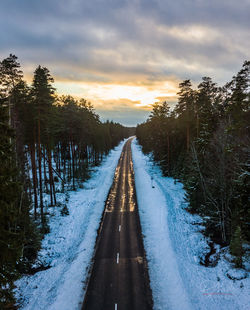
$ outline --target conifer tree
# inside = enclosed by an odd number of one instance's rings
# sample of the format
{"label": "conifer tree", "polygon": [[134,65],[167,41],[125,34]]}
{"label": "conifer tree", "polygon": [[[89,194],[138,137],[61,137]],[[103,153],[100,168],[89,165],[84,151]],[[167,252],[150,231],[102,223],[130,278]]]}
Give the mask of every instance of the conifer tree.
{"label": "conifer tree", "polygon": [[168,148],[164,148],[166,138],[158,133],[163,129],[170,134],[170,141],[175,141],[170,144],[170,175],[179,178],[184,184],[190,205],[188,209],[204,217],[205,227],[204,233],[214,241],[222,245],[236,244],[232,240],[239,239],[239,226],[244,237],[249,241],[249,171],[249,146],[250,142],[249,129],[250,107],[250,62],[246,61],[237,75],[233,77],[232,81],[220,88],[208,77],[204,77],[197,90],[193,90],[190,80],[186,80],[179,84],[180,88],[178,102],[176,106],[168,116],[166,120],[158,118],[157,127],[155,120],[158,114],[158,107],[153,106],[151,115],[146,122],[137,126],[136,135],[145,152],[152,152],[155,158],[161,165],[163,173],[167,173]]}
{"label": "conifer tree", "polygon": [[20,65],[17,60],[18,59],[15,55],[11,54],[8,57],[0,62],[0,98],[8,98],[8,108],[9,120],[9,124],[11,124],[12,118],[13,103],[11,101],[11,93],[14,88],[21,80],[23,76],[23,74],[21,70],[20,69]]}
{"label": "conifer tree", "polygon": [[178,103],[175,108],[175,112],[177,115],[180,122],[184,124],[186,128],[186,148],[188,152],[190,148],[191,131],[190,133],[191,127],[191,126],[194,116],[194,99],[195,95],[193,90],[192,89],[192,85],[190,80],[186,80],[179,84],[180,89],[178,93],[179,97]]}
{"label": "conifer tree", "polygon": [[36,131],[38,155],[39,182],[39,187],[40,207],[42,224],[44,220],[43,201],[43,190],[42,167],[42,158],[41,131],[46,136],[46,129],[48,112],[54,101],[54,88],[52,87],[53,79],[50,74],[48,68],[39,66],[35,71],[34,76],[32,87],[32,93],[35,110],[36,126]]}
{"label": "conifer tree", "polygon": [[0,309],[2,304],[7,301],[11,302],[13,299],[11,291],[13,287],[13,282],[17,276],[16,264],[21,254],[23,238],[22,237],[22,232],[18,231],[19,206],[21,195],[21,185],[18,180],[18,174],[13,147],[10,138],[13,138],[13,131],[8,124],[8,119],[7,102],[2,100],[0,108],[0,160],[1,164],[0,167]]}

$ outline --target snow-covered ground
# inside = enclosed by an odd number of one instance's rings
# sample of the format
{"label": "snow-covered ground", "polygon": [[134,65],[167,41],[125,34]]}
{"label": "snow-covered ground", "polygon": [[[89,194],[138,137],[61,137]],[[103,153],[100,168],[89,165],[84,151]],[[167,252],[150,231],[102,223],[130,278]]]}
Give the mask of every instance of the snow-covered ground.
{"label": "snow-covered ground", "polygon": [[70,192],[68,204],[69,215],[63,217],[60,212],[60,208],[56,207],[48,211],[53,210],[53,216],[49,219],[50,233],[46,235],[42,243],[42,247],[38,257],[43,264],[51,266],[51,268],[44,271],[39,272],[32,276],[27,276],[23,277],[16,282],[16,296],[18,300],[22,302],[22,309],[29,310],[72,310],[79,309],[85,292],[84,287],[93,253],[98,229],[105,203],[106,198],[113,181],[114,174],[121,152],[124,142],[121,142],[119,146],[112,150],[100,166],[96,168],[88,181],[83,184],[84,188],[74,192]]}
{"label": "snow-covered ground", "polygon": [[[145,248],[148,260],[149,272],[154,303],[154,309],[160,310],[204,310],[209,309],[224,310],[245,310],[250,309],[250,286],[249,273],[233,269],[229,259],[228,248],[220,252],[221,259],[216,267],[205,267],[199,264],[200,258],[207,248],[207,241],[200,232],[202,228],[201,217],[191,215],[185,210],[184,191],[181,183],[175,183],[172,178],[163,177],[159,168],[152,161],[149,156],[144,156],[135,139],[132,144],[132,151],[135,174],[136,189]],[[228,276],[241,278],[248,277],[240,280],[230,280]]]}
{"label": "snow-covered ground", "polygon": [[[245,276],[244,271],[232,269],[227,248],[224,253],[220,251],[221,258],[217,266],[212,268],[203,267],[199,263],[200,258],[207,248],[207,241],[200,232],[203,226],[200,217],[191,215],[185,211],[184,192],[181,183],[175,183],[172,178],[162,177],[160,170],[152,161],[149,156],[144,156],[135,139],[132,144],[132,150],[135,174],[136,189],[145,248],[147,254],[150,278],[153,295],[155,310],[204,310],[208,309],[223,310],[249,310],[250,299],[249,294],[250,289],[249,272],[246,279],[232,281],[227,276],[238,278]],[[68,204],[69,215],[62,217],[59,207],[49,208],[49,212],[53,214],[49,221],[50,233],[45,236],[39,256],[40,263],[52,266],[47,270],[39,272],[32,276],[26,276],[17,281],[16,297],[22,301],[22,309],[29,310],[73,310],[80,309],[85,292],[84,288],[94,248],[97,232],[108,193],[112,183],[115,170],[124,142],[122,142],[115,150],[111,151],[100,167],[96,167],[89,180],[83,184],[84,188],[74,192],[70,192]]]}

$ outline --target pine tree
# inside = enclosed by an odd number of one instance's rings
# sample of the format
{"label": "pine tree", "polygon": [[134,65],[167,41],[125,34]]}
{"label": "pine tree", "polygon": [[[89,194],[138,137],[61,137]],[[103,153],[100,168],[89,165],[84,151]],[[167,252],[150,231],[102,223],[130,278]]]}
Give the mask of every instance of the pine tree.
{"label": "pine tree", "polygon": [[9,124],[11,124],[12,120],[12,116],[13,104],[11,101],[11,93],[12,91],[15,87],[21,80],[23,76],[23,74],[21,70],[20,69],[20,65],[17,60],[18,58],[14,55],[10,54],[7,58],[0,62],[0,98],[8,98],[8,106],[9,120]]}
{"label": "pine tree", "polygon": [[177,115],[180,122],[184,124],[186,128],[186,148],[188,152],[190,148],[191,135],[192,137],[191,129],[191,125],[194,118],[195,108],[195,94],[192,88],[192,84],[191,84],[190,80],[186,80],[179,84],[180,91],[177,93],[179,96],[178,103],[175,108],[175,112]]}
{"label": "pine tree", "polygon": [[39,179],[39,187],[40,207],[42,223],[43,225],[45,220],[44,216],[43,199],[43,190],[42,167],[42,150],[41,131],[46,136],[46,129],[48,118],[48,111],[52,105],[54,101],[54,88],[52,87],[53,79],[50,74],[48,69],[44,67],[39,66],[35,71],[34,76],[32,87],[32,93],[33,99],[36,115],[35,114],[36,120],[37,144],[38,163]]}
{"label": "pine tree", "polygon": [[21,196],[21,185],[18,181],[18,174],[13,147],[10,138],[13,138],[13,132],[8,124],[8,118],[7,103],[2,101],[0,108],[0,163],[1,161],[0,170],[0,307],[7,301],[12,302],[13,298],[11,290],[13,289],[13,282],[17,277],[16,263],[21,255],[23,240],[22,231],[21,233],[18,229],[19,205]]}
{"label": "pine tree", "polygon": [[250,96],[249,92],[250,86],[250,61],[245,61],[242,68],[227,86],[230,88],[231,96],[229,100],[228,107],[228,112],[232,117],[235,123],[236,129],[240,129],[239,128],[245,120],[244,115],[245,113],[249,112],[250,108]]}

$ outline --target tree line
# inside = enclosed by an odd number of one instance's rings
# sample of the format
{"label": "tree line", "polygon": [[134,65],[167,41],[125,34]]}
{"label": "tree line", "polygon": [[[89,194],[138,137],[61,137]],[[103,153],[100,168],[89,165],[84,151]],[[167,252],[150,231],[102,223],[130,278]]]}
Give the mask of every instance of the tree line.
{"label": "tree line", "polygon": [[242,241],[250,242],[249,227],[250,220],[249,199],[249,161],[250,149],[249,145],[250,139],[249,123],[250,115],[250,61],[245,61],[240,71],[233,77],[231,81],[221,88],[208,77],[203,77],[197,88],[193,88],[190,80],[185,80],[179,84],[178,102],[172,110],[167,102],[155,103],[147,121],[137,126],[136,135],[145,153],[152,152],[154,158],[161,166],[164,175],[173,177],[182,181],[186,190],[189,205],[188,210],[193,213],[199,214],[203,219],[205,227],[205,234],[210,237],[212,241],[224,246],[230,246],[231,253],[235,256],[235,265],[241,268],[243,251]]}
{"label": "tree line", "polygon": [[131,130],[117,123],[108,121],[104,123],[101,122],[92,105],[84,99],[76,99],[69,95],[58,96],[53,85],[54,80],[49,71],[46,67],[38,66],[34,73],[32,84],[28,85],[24,79],[18,58],[12,54],[0,62],[0,221],[0,308],[14,303],[13,292],[14,282],[20,274],[36,272],[31,267],[39,249],[42,236],[50,230],[47,221],[47,206],[57,206],[62,208],[62,214],[68,214],[67,206],[57,201],[57,193],[63,193],[68,190],[74,190],[82,185],[83,181],[89,177],[90,168],[100,164],[104,156],[123,139],[131,134]]}

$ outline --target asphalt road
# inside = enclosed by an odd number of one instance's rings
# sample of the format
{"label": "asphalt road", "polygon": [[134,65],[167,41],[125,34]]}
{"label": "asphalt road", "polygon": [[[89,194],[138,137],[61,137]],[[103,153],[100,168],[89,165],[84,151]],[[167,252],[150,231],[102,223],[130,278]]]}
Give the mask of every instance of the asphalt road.
{"label": "asphalt road", "polygon": [[102,222],[100,227],[96,245],[96,250],[93,265],[82,308],[84,310],[131,310],[136,309],[141,310],[148,309],[152,309],[152,296],[150,287],[144,248],[142,239],[140,222],[137,205],[134,181],[134,175],[131,150],[131,138],[126,143],[123,149],[117,166],[113,183],[107,200]]}

